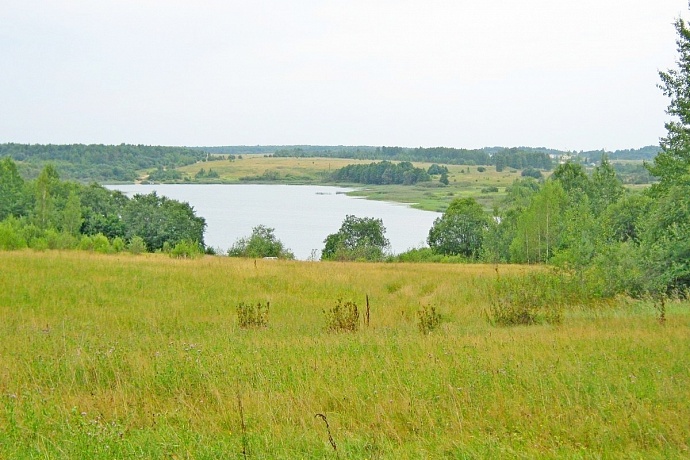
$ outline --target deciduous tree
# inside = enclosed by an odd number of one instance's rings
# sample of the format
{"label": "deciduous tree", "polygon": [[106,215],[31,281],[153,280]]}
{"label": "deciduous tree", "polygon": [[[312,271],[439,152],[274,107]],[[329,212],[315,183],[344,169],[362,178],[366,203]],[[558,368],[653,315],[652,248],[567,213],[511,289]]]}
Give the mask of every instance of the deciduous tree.
{"label": "deciduous tree", "polygon": [[228,251],[228,255],[232,257],[242,257],[257,258],[272,257],[290,259],[295,257],[274,234],[275,229],[260,225],[253,228],[250,236],[246,238],[240,238]]}
{"label": "deciduous tree", "polygon": [[667,135],[661,139],[660,144],[662,150],[655,158],[652,164],[647,165],[650,173],[659,178],[660,182],[653,186],[653,192],[657,194],[662,193],[673,185],[690,182],[690,30],[686,22],[679,17],[675,23],[677,35],[677,49],[678,53],[677,68],[659,72],[662,83],[658,86],[671,100],[666,112],[674,118],[665,124]]}
{"label": "deciduous tree", "polygon": [[437,254],[452,255],[461,255],[475,260],[479,255],[485,235],[490,225],[491,220],[480,205],[472,198],[453,200],[442,217],[436,219],[429,233],[427,241],[431,249]]}
{"label": "deciduous tree", "polygon": [[371,218],[360,218],[353,215],[347,215],[338,232],[327,236],[321,259],[326,260],[381,260],[391,245],[385,235],[386,230],[381,219]]}

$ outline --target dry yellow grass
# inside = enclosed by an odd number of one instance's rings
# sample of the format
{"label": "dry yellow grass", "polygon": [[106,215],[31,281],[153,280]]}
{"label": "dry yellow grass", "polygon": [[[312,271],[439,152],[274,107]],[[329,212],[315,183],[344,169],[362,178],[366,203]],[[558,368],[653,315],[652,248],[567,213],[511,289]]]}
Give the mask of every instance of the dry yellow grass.
{"label": "dry yellow grass", "polygon": [[203,162],[179,168],[183,173],[193,176],[202,168],[208,171],[210,167],[220,175],[221,180],[229,182],[239,182],[242,178],[260,176],[268,171],[276,173],[281,180],[309,182],[322,180],[324,174],[351,164],[368,163],[372,161],[365,161],[345,159],[303,158],[271,157],[260,155],[244,155],[242,159],[231,161],[227,160],[207,162]]}

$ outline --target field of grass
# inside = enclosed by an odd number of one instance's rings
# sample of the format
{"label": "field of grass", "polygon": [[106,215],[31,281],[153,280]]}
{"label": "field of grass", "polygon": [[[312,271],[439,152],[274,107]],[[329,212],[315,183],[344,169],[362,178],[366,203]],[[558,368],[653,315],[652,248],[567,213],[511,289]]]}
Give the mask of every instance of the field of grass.
{"label": "field of grass", "polygon": [[[335,263],[247,260],[210,257],[194,260],[175,260],[163,255],[97,255],[81,252],[42,252],[0,252],[0,458],[196,458],[293,459],[297,458],[398,459],[447,458],[687,458],[690,454],[690,314],[686,303],[670,303],[665,324],[661,324],[652,305],[623,300],[608,306],[567,308],[561,326],[492,327],[484,317],[496,278],[523,274],[537,269],[518,266]],[[325,314],[340,299],[357,302],[362,311],[368,294],[371,307],[370,325],[355,332],[327,332]],[[268,328],[238,328],[236,306],[240,303],[270,302]],[[441,325],[427,336],[419,332],[418,310],[433,305],[441,314]]]}
{"label": "field of grass", "polygon": [[[412,203],[415,208],[433,211],[443,212],[453,199],[473,197],[487,209],[491,209],[505,194],[505,188],[513,183],[515,179],[520,178],[520,172],[508,169],[502,172],[496,172],[494,167],[486,167],[485,172],[479,172],[476,166],[469,166],[449,165],[449,186],[444,186],[439,183],[437,178],[430,183],[420,183],[412,186],[394,185],[381,186],[359,185],[359,190],[350,194],[376,200],[408,203]],[[421,163],[415,163],[416,167],[428,168],[431,164]],[[489,187],[496,187],[498,191],[489,191]]]}
{"label": "field of grass", "polygon": [[345,159],[315,158],[298,158],[272,157],[261,155],[249,154],[233,161],[226,160],[207,162],[202,162],[179,168],[178,170],[192,177],[202,169],[208,170],[212,169],[220,175],[219,182],[228,183],[253,182],[269,182],[303,184],[321,183],[329,171],[341,168],[349,164],[368,163],[372,161],[364,161]]}
{"label": "field of grass", "polygon": [[[485,172],[479,172],[476,166],[449,165],[449,186],[443,186],[438,181],[438,176],[430,183],[422,183],[412,186],[393,185],[379,186],[356,184],[339,184],[358,188],[352,195],[382,201],[409,203],[420,209],[442,212],[453,199],[474,196],[485,208],[490,209],[505,192],[505,187],[521,176],[519,171],[508,169],[502,172],[496,172],[494,167],[485,167]],[[202,168],[207,171],[211,168],[221,176],[215,182],[226,183],[256,182],[300,184],[323,184],[329,172],[351,164],[363,163],[368,164],[373,160],[352,160],[348,159],[267,157],[262,155],[246,155],[241,159],[230,161],[220,161],[206,162],[179,168],[181,172],[192,177]],[[413,163],[417,167],[427,169],[432,163]],[[488,191],[488,187],[496,187],[498,191]]]}

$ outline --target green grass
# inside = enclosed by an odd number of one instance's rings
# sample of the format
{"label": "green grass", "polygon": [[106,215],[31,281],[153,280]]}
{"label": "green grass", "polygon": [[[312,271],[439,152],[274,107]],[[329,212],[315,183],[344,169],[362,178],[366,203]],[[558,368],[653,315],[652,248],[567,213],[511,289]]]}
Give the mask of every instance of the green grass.
{"label": "green grass", "polygon": [[[201,162],[188,166],[177,168],[181,172],[192,177],[203,168],[207,171],[211,168],[220,175],[219,179],[206,181],[213,183],[273,182],[278,183],[301,184],[308,184],[321,183],[330,171],[355,163],[368,163],[372,162],[346,159],[269,157],[262,155],[251,155],[244,155],[242,159]],[[273,176],[273,180],[259,179],[263,174],[268,172]]]}
{"label": "green grass", "polygon": [[[80,252],[0,252],[0,458],[243,458],[243,445],[249,458],[686,458],[690,453],[690,365],[690,316],[687,303],[670,303],[665,325],[658,322],[652,305],[622,300],[609,305],[571,306],[564,312],[563,324],[505,328],[490,326],[485,317],[496,275],[494,266],[467,265],[307,263],[206,257],[195,260],[176,260],[158,255],[97,255]],[[362,312],[367,294],[371,304],[371,325],[356,332],[327,333],[325,312],[339,300],[356,302]],[[243,329],[237,324],[236,307],[239,303],[271,302],[268,328]],[[429,335],[419,332],[418,311],[433,305],[443,319]],[[531,267],[499,266],[500,276],[531,272]],[[332,450],[324,422],[315,414],[326,414],[337,451]]]}
{"label": "green grass", "polygon": [[[420,209],[442,212],[454,198],[475,197],[486,209],[490,209],[505,193],[505,187],[511,185],[515,179],[520,178],[520,171],[509,169],[497,173],[494,167],[486,166],[484,172],[479,172],[476,166],[449,165],[449,186],[442,186],[436,177],[429,183],[422,183],[412,186],[393,185],[377,186],[358,184],[340,184],[358,189],[350,195],[364,197],[375,200],[408,203]],[[352,164],[369,164],[374,160],[353,160],[349,159],[266,157],[262,155],[246,155],[241,159],[230,161],[204,162],[177,169],[192,178],[202,168],[206,170],[211,168],[219,174],[220,178],[209,181],[213,183],[257,183],[316,184],[333,184],[324,182],[330,171]],[[481,190],[490,187],[498,187],[498,192],[485,193]],[[427,169],[432,163],[413,163],[417,167]],[[273,179],[269,180],[264,178],[265,173]]]}

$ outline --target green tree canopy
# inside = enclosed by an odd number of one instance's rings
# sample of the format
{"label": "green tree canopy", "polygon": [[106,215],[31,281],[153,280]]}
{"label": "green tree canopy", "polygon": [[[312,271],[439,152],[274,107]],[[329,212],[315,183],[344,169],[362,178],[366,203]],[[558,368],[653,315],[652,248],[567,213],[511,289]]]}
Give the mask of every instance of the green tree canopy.
{"label": "green tree canopy", "polygon": [[594,168],[591,179],[590,196],[593,211],[595,216],[599,216],[605,211],[607,207],[617,202],[624,194],[625,190],[622,183],[618,177],[607,156],[603,154],[600,164]]}
{"label": "green tree canopy", "polygon": [[82,233],[89,235],[95,235],[101,233],[109,238],[126,237],[125,225],[121,217],[129,200],[122,192],[109,190],[95,183],[83,188],[81,192],[81,202],[83,211],[83,215]]}
{"label": "green tree canopy", "polygon": [[665,95],[671,99],[666,113],[674,118],[665,124],[667,134],[660,142],[661,150],[648,167],[651,174],[659,178],[660,182],[653,187],[654,192],[659,192],[667,189],[682,182],[687,183],[690,179],[690,30],[683,19],[679,18],[674,22],[678,38],[676,42],[678,51],[677,68],[658,72],[662,82],[659,86]]}
{"label": "green tree canopy", "polygon": [[189,204],[159,196],[154,192],[147,195],[138,194],[129,200],[123,211],[122,219],[125,226],[127,240],[137,235],[144,240],[149,251],[161,250],[166,242],[173,247],[179,242],[184,241],[196,242],[203,246],[203,235],[206,224],[204,218],[196,216],[193,209]]}
{"label": "green tree canopy", "polygon": [[442,217],[436,219],[429,233],[427,241],[431,249],[437,254],[452,255],[460,255],[473,259],[478,258],[485,235],[491,223],[491,219],[473,197],[472,198],[456,199],[451,203]]}
{"label": "green tree canopy", "polygon": [[321,255],[322,260],[356,260],[360,259],[373,261],[382,259],[390,244],[385,235],[386,230],[381,219],[371,218],[360,218],[353,215],[347,215],[337,233],[328,235],[324,241],[325,245]]}
{"label": "green tree canopy", "polygon": [[522,263],[546,262],[550,259],[558,245],[563,216],[563,212],[566,208],[568,199],[560,181],[550,181],[546,182],[540,190],[532,199],[528,207],[518,216],[514,239],[510,245],[511,261]]}
{"label": "green tree canopy", "polygon": [[24,211],[25,198],[24,181],[18,171],[16,164],[8,157],[0,159],[0,221],[9,216],[20,216]]}
{"label": "green tree canopy", "polygon": [[646,269],[645,274],[647,291],[654,293],[673,291],[683,291],[690,287],[690,185],[683,184],[669,187],[663,196],[659,197],[646,215],[641,218],[640,229],[641,247],[643,258],[642,262]]}
{"label": "green tree canopy", "polygon": [[558,181],[567,195],[573,199],[578,199],[583,195],[589,195],[591,187],[590,179],[584,168],[581,164],[568,161],[558,166],[552,175],[550,179]]}
{"label": "green tree canopy", "polygon": [[260,225],[253,228],[250,236],[245,238],[240,238],[228,251],[228,255],[232,257],[262,258],[267,257],[272,257],[288,259],[294,259],[294,255],[283,244],[274,234],[275,229]]}

